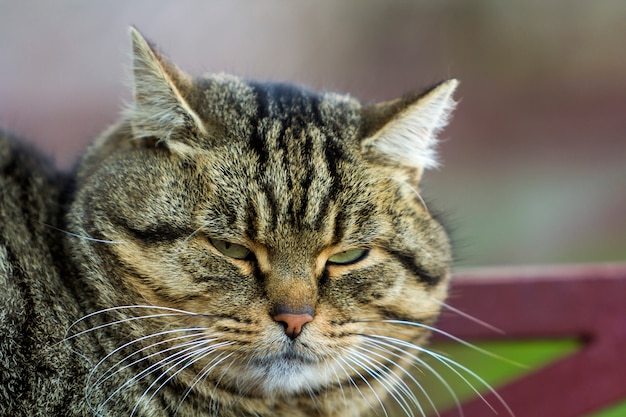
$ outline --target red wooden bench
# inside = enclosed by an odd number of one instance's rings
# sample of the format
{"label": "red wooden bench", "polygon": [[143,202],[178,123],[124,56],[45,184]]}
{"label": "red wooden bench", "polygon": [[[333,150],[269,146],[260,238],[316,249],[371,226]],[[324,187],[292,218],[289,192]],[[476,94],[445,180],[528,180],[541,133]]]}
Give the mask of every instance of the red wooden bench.
{"label": "red wooden bench", "polygon": [[[517,417],[579,417],[626,399],[626,264],[476,270],[455,275],[448,303],[458,309],[503,330],[501,334],[452,312],[443,314],[438,327],[456,336],[469,341],[512,339],[578,338],[582,344],[582,349],[506,385],[496,390]],[[486,417],[496,415],[479,397],[462,405],[464,417]],[[495,409],[500,417],[509,414],[492,392],[484,397]],[[461,415],[457,409],[441,413],[441,417],[455,417]],[[445,340],[440,335],[435,340]]]}

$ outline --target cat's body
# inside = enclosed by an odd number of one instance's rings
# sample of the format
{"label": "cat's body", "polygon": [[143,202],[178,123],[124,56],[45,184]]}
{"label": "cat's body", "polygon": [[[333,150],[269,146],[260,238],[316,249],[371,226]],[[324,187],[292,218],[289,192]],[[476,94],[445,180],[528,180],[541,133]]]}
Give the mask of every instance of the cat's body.
{"label": "cat's body", "polygon": [[76,290],[78,283],[69,276],[68,262],[60,236],[49,225],[61,225],[64,188],[68,181],[54,172],[46,160],[7,136],[0,135],[0,294],[0,416],[65,415],[81,403],[81,385],[86,369],[61,341],[65,335],[66,328],[82,315]]}
{"label": "cat's body", "polygon": [[357,416],[379,408],[387,395],[406,409],[418,409],[409,390],[419,387],[401,381],[430,332],[446,293],[451,258],[447,235],[426,209],[417,189],[423,170],[433,165],[434,134],[444,126],[451,108],[455,80],[444,83],[424,94],[369,107],[343,95],[312,93],[286,85],[249,83],[224,74],[192,80],[133,32],[136,105],[88,150],[72,179],[53,172],[40,158],[4,135],[0,140],[0,415],[15,416]]}

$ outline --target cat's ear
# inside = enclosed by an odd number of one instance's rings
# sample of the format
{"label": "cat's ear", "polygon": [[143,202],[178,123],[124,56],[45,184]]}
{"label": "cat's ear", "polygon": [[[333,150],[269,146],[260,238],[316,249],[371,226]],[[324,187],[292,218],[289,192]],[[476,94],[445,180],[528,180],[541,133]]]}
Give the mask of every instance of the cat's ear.
{"label": "cat's ear", "polygon": [[191,78],[163,55],[144,38],[137,29],[131,26],[134,97],[134,106],[130,109],[129,114],[134,137],[138,139],[149,138],[164,144],[173,151],[185,154],[197,141],[198,136],[205,132],[205,128],[201,120],[185,99],[183,92],[191,88]]}
{"label": "cat's ear", "polygon": [[362,142],[362,149],[366,157],[382,163],[408,168],[412,173],[412,181],[418,183],[424,170],[438,166],[436,155],[437,135],[447,124],[452,111],[456,103],[453,98],[453,94],[458,84],[458,80],[450,79],[437,85],[425,93],[419,95],[377,104],[364,108],[363,113],[365,128],[365,138]]}

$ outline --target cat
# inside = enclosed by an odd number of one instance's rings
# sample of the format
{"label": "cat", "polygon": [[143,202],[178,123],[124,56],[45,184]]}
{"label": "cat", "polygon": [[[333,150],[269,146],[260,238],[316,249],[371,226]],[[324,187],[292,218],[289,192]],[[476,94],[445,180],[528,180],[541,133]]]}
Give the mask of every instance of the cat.
{"label": "cat", "polygon": [[452,261],[451,244],[443,225],[428,211],[418,189],[424,171],[436,165],[437,133],[444,128],[455,105],[453,94],[458,82],[450,79],[418,94],[376,104],[364,104],[347,95],[314,92],[287,84],[250,82],[225,73],[194,77],[183,72],[135,29],[131,27],[134,100],[118,121],[89,147],[72,174],[59,173],[50,162],[5,132],[0,137],[0,416],[361,416],[381,411],[387,402],[396,402],[409,416],[421,409],[412,391],[419,386],[408,370],[427,341],[446,295]]}

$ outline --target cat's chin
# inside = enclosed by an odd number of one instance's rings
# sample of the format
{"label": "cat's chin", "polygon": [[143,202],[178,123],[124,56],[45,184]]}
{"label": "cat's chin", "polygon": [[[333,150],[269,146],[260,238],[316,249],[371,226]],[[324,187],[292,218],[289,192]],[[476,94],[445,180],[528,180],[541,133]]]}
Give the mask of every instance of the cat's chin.
{"label": "cat's chin", "polygon": [[224,380],[244,389],[251,394],[264,397],[292,396],[302,392],[316,391],[321,390],[337,381],[337,375],[338,371],[330,361],[320,361],[291,351],[247,361],[229,368],[228,375]]}

